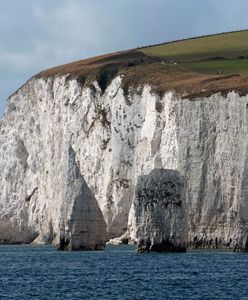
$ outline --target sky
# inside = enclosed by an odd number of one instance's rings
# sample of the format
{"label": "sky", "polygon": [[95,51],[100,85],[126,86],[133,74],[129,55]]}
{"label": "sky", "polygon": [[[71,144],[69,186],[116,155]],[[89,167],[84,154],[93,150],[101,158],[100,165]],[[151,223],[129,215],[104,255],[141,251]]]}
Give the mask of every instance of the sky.
{"label": "sky", "polygon": [[50,67],[85,58],[106,53],[183,38],[226,31],[244,29],[248,28],[248,21],[247,17],[248,5],[248,0],[105,0],[9,0],[0,2],[0,116],[4,113],[5,99],[33,75],[42,70]]}

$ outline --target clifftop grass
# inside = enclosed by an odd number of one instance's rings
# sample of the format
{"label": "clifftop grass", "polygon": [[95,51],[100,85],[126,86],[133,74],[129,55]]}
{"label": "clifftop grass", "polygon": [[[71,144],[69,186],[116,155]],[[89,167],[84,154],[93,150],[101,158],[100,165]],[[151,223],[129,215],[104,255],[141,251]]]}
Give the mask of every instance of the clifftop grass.
{"label": "clifftop grass", "polygon": [[125,95],[130,88],[146,84],[150,84],[154,92],[161,94],[167,91],[173,90],[186,98],[193,99],[199,97],[212,95],[214,93],[220,92],[224,95],[233,90],[243,95],[248,94],[248,31],[240,31],[178,41],[147,47],[100,56],[63,65],[46,70],[36,75],[36,77],[52,77],[61,74],[67,75],[69,79],[74,77],[83,86],[90,86],[94,80],[98,81],[103,93],[114,77],[118,75],[124,75],[123,80],[123,87]]}
{"label": "clifftop grass", "polygon": [[159,57],[168,62],[176,62],[186,69],[207,74],[215,73],[216,74],[218,70],[222,69],[224,74],[229,75],[233,73],[248,73],[248,30],[226,33],[184,40],[171,42],[153,46],[143,48],[139,49],[146,55]]}
{"label": "clifftop grass", "polygon": [[248,30],[243,31],[219,34],[196,38],[165,43],[163,44],[146,47],[140,49],[145,55],[162,57],[175,60],[182,62],[197,61],[220,57],[232,59],[244,56],[248,57]]}

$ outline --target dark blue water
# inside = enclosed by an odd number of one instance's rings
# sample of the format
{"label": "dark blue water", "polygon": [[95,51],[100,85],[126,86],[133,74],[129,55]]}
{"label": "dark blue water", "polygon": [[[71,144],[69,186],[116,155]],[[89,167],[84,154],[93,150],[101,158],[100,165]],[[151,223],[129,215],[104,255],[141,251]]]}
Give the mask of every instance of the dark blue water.
{"label": "dark blue water", "polygon": [[0,299],[248,299],[248,254],[243,254],[224,252],[189,252],[185,254],[135,254],[131,246],[109,246],[105,251],[83,252],[57,252],[52,247],[16,246],[0,246]]}

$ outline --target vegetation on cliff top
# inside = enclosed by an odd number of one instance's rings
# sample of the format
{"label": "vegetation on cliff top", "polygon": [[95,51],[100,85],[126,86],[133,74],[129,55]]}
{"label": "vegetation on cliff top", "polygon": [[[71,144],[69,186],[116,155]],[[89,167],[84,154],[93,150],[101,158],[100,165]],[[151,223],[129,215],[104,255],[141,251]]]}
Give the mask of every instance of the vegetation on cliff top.
{"label": "vegetation on cliff top", "polygon": [[84,86],[91,85],[92,81],[97,80],[103,92],[114,77],[118,75],[124,75],[123,82],[123,87],[125,92],[132,87],[149,83],[155,92],[159,93],[163,93],[169,90],[173,90],[179,93],[184,97],[191,99],[201,96],[208,96],[214,93],[219,92],[226,94],[233,90],[238,91],[241,95],[248,94],[248,30],[226,33],[172,42],[110,54],[71,63],[46,70],[36,75],[36,77],[49,77],[61,74],[66,74],[70,78],[75,78]]}
{"label": "vegetation on cliff top", "polygon": [[226,33],[225,33],[178,41],[170,42],[158,45],[147,47],[140,49],[145,55],[161,57],[162,58],[169,62],[176,62],[186,69],[203,73],[211,74],[215,74],[219,71],[224,74],[229,75],[233,73],[248,73],[248,30]]}

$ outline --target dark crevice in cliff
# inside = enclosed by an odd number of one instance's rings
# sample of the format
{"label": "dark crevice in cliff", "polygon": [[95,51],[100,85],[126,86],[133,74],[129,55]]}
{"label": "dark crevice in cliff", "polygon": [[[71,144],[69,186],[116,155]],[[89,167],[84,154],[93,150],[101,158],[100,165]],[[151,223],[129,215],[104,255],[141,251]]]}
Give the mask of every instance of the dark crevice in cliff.
{"label": "dark crevice in cliff", "polygon": [[27,202],[30,202],[31,199],[35,193],[38,189],[38,187],[37,187],[35,188],[34,188],[30,195],[25,198],[26,203]]}

